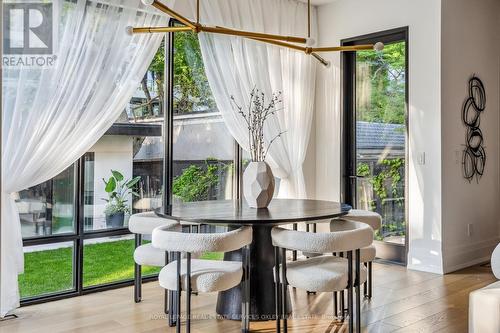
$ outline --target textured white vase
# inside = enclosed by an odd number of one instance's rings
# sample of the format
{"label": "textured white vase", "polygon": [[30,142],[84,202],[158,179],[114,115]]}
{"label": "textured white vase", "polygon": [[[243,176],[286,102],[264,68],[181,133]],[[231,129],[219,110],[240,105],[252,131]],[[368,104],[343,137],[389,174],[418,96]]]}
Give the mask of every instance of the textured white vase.
{"label": "textured white vase", "polygon": [[268,206],[273,197],[275,186],[275,181],[271,169],[266,162],[251,162],[246,168],[243,177],[243,184],[244,196],[249,206],[253,208],[264,208]]}

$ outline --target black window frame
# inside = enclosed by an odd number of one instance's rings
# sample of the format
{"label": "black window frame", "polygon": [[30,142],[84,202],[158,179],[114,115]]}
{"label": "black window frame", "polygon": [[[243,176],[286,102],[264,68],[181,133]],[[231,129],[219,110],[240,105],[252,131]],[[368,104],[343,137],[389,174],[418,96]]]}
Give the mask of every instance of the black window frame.
{"label": "black window frame", "polygon": [[[341,126],[341,157],[340,190],[341,201],[350,205],[355,208],[356,204],[356,192],[355,187],[357,177],[356,172],[356,113],[355,102],[356,98],[355,94],[356,70],[356,52],[343,52],[341,56],[341,67],[342,71],[341,80],[342,97]],[[408,198],[409,189],[408,185],[409,137],[409,26],[402,27],[368,34],[341,40],[341,46],[350,46],[372,44],[376,42],[380,42],[387,44],[403,41],[405,42],[405,59],[406,63],[405,78],[405,140],[406,144],[405,153],[405,218],[406,222],[405,241],[405,245],[391,244],[375,241],[380,244],[379,248],[389,259],[385,259],[392,263],[406,265],[408,251],[409,247]]]}

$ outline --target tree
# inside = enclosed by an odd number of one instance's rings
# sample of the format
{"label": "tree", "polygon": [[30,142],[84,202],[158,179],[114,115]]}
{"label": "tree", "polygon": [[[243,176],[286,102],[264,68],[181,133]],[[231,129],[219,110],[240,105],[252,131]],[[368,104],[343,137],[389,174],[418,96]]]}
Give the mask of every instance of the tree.
{"label": "tree", "polygon": [[406,97],[405,88],[406,51],[404,41],[399,43],[389,44],[385,46],[384,50],[380,52],[364,51],[357,52],[357,84],[361,91],[368,91],[367,96],[361,93],[356,97],[357,120],[362,121],[401,124],[405,124],[405,109],[406,105],[405,95]]}
{"label": "tree", "polygon": [[[173,87],[174,93],[174,109],[176,113],[186,113],[196,111],[213,109],[216,105],[211,92],[205,72],[202,56],[197,34],[192,32],[178,32],[174,34],[174,57],[173,61],[174,77]],[[141,87],[145,96],[145,102],[132,107],[133,114],[136,115],[136,110],[142,110],[141,116],[146,118],[155,116],[153,106],[155,104],[159,105],[160,115],[164,98],[164,88],[165,50],[164,40],[154,57],[141,83]],[[148,84],[148,78],[152,78],[154,83],[154,92],[150,91]]]}
{"label": "tree", "polygon": [[215,102],[212,95],[205,72],[202,56],[197,34],[193,32],[183,32],[175,34],[174,41],[174,47],[175,51],[174,58],[174,110],[178,113],[184,113],[198,111],[201,109],[211,109],[215,107]]}

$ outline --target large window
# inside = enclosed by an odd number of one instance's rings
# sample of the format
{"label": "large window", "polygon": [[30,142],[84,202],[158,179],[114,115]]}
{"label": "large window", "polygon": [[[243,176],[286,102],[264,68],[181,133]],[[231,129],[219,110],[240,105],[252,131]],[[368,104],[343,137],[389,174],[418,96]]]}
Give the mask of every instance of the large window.
{"label": "large window", "polygon": [[[185,32],[167,35],[127,106],[110,129],[79,161],[51,180],[20,192],[17,201],[21,216],[26,267],[19,279],[23,305],[58,297],[73,296],[106,288],[125,286],[132,284],[134,240],[127,227],[129,215],[137,212],[153,210],[163,204],[165,194],[171,194],[174,202],[229,199],[233,197],[234,180],[239,181],[239,175],[234,174],[234,163],[241,163],[239,148],[229,134],[217,109],[206,76],[196,34]],[[106,184],[111,176],[116,176],[115,171],[128,180],[139,177],[132,193],[125,195],[126,209],[118,211],[109,206]],[[171,188],[164,189],[163,182],[164,167],[171,163]],[[158,273],[158,268],[144,266],[143,275],[147,278]],[[172,69],[172,75],[165,75],[165,65]],[[167,163],[162,159],[167,148]],[[174,78],[169,86],[168,77]],[[169,136],[173,140],[163,140]]]}
{"label": "large window", "polygon": [[344,92],[345,96],[344,133],[344,189],[345,199],[356,208],[378,212],[383,218],[382,226],[375,235],[378,256],[384,259],[402,262],[406,261],[407,210],[406,197],[407,189],[406,178],[407,94],[408,84],[407,49],[408,51],[407,29],[403,28],[347,40],[344,45],[370,44],[381,41],[386,45],[383,51],[359,51],[344,54]]}
{"label": "large window", "polygon": [[[52,179],[18,193],[16,200],[19,211],[24,242],[25,272],[19,277],[21,296],[25,304],[63,293],[73,295],[81,294],[89,290],[111,285],[119,286],[130,283],[133,277],[133,260],[134,240],[127,227],[130,215],[136,212],[149,211],[161,205],[163,189],[163,91],[163,82],[159,74],[163,69],[164,49],[162,44],[151,65],[127,106],[114,124],[98,142],[74,164]],[[123,197],[124,206],[118,210],[107,202],[109,198],[105,182],[117,171],[125,180],[139,177],[132,190]],[[158,268],[144,267],[144,276],[158,273]]]}

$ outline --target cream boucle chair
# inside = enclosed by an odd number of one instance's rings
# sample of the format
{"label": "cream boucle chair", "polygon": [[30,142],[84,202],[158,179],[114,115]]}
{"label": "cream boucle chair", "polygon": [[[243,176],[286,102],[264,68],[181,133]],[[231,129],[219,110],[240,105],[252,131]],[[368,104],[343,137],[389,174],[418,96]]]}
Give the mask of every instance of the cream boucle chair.
{"label": "cream boucle chair", "polygon": [[[380,214],[367,210],[351,209],[348,214],[342,217],[342,219],[347,220],[351,220],[360,222],[368,224],[372,228],[374,232],[380,229],[382,225],[382,218]],[[368,276],[367,281],[364,285],[364,294],[366,298],[371,299],[372,295],[373,277],[373,268],[372,263],[376,257],[376,250],[374,245],[371,245],[360,250],[361,256],[360,260],[367,268],[368,272]],[[332,221],[331,226],[330,224],[331,231],[335,231],[335,221]]]}
{"label": "cream boucle chair", "polygon": [[[147,266],[164,267],[168,262],[168,254],[164,251],[153,247],[151,243],[142,244],[143,236],[150,236],[155,228],[161,226],[170,229],[175,229],[180,230],[180,225],[177,221],[164,218],[158,216],[153,212],[144,212],[131,215],[128,226],[129,230],[135,234],[135,241],[134,260],[135,264],[134,275],[134,299],[136,303],[140,302],[142,297],[142,277],[141,266],[145,265]],[[167,302],[165,299],[165,312],[167,312]]]}
{"label": "cream boucle chair", "polygon": [[[283,321],[283,328],[287,333],[287,314],[286,293],[288,285],[314,292],[334,292],[348,289],[349,315],[349,329],[352,333],[354,327],[353,302],[353,288],[356,287],[356,326],[358,333],[360,329],[360,286],[366,279],[366,269],[360,265],[360,249],[370,245],[373,240],[373,232],[370,226],[360,222],[345,220],[337,220],[339,231],[324,233],[311,233],[284,229],[278,227],[272,228],[272,240],[275,247],[275,258],[276,264],[274,270],[276,286],[275,291],[276,303],[277,331],[280,331],[280,317]],[[319,256],[286,263],[286,250],[294,250],[311,253],[322,253],[347,252],[347,258],[332,256]],[[355,278],[353,278],[353,251],[356,255],[355,266]]]}
{"label": "cream boucle chair", "polygon": [[[249,246],[252,241],[252,227],[242,227],[232,231],[221,233],[182,233],[173,231],[167,227],[158,227],[153,231],[152,240],[153,246],[162,250],[175,253],[175,261],[172,261],[161,270],[158,278],[160,286],[174,293],[175,297],[174,308],[169,313],[169,322],[177,326],[177,332],[180,332],[181,291],[185,291],[186,299],[186,320],[187,332],[190,332],[191,320],[191,295],[192,291],[205,292],[215,292],[227,290],[240,285],[242,289],[242,332],[247,333],[249,329],[249,301],[250,273]],[[228,252],[243,249],[242,262],[213,260],[194,259],[190,258],[193,253],[212,252]],[[179,260],[184,252],[187,258]]]}

